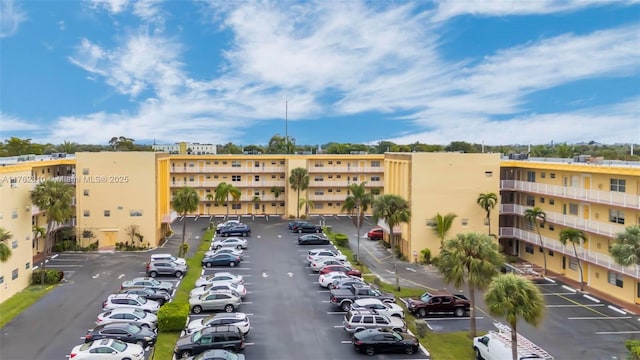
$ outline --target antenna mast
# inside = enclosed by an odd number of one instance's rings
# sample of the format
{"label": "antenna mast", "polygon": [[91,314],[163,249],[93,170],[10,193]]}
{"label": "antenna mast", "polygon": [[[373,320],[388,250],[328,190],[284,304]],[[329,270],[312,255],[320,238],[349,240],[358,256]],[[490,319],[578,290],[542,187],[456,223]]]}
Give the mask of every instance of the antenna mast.
{"label": "antenna mast", "polygon": [[289,144],[288,131],[288,100],[285,100],[285,148],[286,146],[285,150],[288,155],[289,152],[289,147],[288,142]]}

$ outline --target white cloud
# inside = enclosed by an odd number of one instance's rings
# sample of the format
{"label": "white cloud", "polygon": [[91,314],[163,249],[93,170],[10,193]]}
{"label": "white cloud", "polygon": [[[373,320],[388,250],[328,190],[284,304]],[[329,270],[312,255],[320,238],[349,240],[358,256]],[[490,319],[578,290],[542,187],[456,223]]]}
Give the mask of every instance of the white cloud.
{"label": "white cloud", "polygon": [[0,38],[4,38],[12,36],[18,31],[19,25],[27,19],[27,14],[23,11],[21,6],[12,0],[0,0]]}
{"label": "white cloud", "polygon": [[59,20],[57,23],[58,27],[60,31],[64,31],[66,30],[66,26],[64,20]]}
{"label": "white cloud", "polygon": [[106,10],[112,14],[118,14],[122,12],[126,9],[129,4],[129,0],[85,0],[91,8],[98,10]]}
{"label": "white cloud", "polygon": [[[39,129],[40,127],[39,125],[33,122],[27,121],[16,116],[0,112],[0,124],[2,124],[0,128],[0,133],[5,132],[15,132],[35,130]],[[5,136],[0,136],[1,137]]]}

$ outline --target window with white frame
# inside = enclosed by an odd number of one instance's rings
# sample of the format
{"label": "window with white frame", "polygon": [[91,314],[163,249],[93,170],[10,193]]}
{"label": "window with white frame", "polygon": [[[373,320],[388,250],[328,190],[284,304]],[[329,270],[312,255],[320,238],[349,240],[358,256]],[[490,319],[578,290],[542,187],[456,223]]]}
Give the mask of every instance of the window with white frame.
{"label": "window with white frame", "polygon": [[369,179],[372,181],[378,182],[380,181],[380,177],[378,176],[373,176]]}
{"label": "window with white frame", "polygon": [[530,244],[526,244],[525,247],[525,252],[531,254],[535,253],[534,252],[534,246]]}
{"label": "window with white frame", "polygon": [[609,271],[608,274],[608,283],[614,285],[618,287],[623,288],[624,282],[624,280],[622,275],[618,273],[613,271]]}
{"label": "window with white frame", "polygon": [[242,204],[238,203],[232,203],[232,207],[231,208],[235,210],[241,210],[242,208]]}
{"label": "window with white frame", "polygon": [[12,280],[13,280],[17,279],[19,275],[19,271],[18,268],[17,268],[12,271]]}
{"label": "window with white frame", "polygon": [[610,191],[615,192],[625,192],[626,190],[626,180],[622,179],[610,179]]}
{"label": "window with white frame", "polygon": [[324,191],[322,190],[316,190],[314,193],[314,195],[324,195]]}
{"label": "window with white frame", "polygon": [[570,257],[569,260],[569,265],[568,265],[570,269],[576,271],[578,268],[578,262],[576,258]]}
{"label": "window with white frame", "polygon": [[139,217],[143,216],[143,211],[141,210],[137,210],[137,209],[135,210],[130,210],[130,216],[133,217]]}
{"label": "window with white frame", "polygon": [[569,214],[572,215],[578,215],[578,204],[570,203],[569,206]]}
{"label": "window with white frame", "polygon": [[231,166],[234,167],[241,167],[241,162],[239,161],[234,161],[236,160],[232,161]]}
{"label": "window with white frame", "polygon": [[610,222],[614,223],[623,224],[625,223],[624,213],[622,211],[618,210],[610,209],[609,212],[609,216]]}
{"label": "window with white frame", "polygon": [[536,175],[535,171],[528,171],[527,174],[527,182],[535,182],[536,176]]}
{"label": "window with white frame", "polygon": [[371,161],[371,167],[380,167],[380,161]]}
{"label": "window with white frame", "polygon": [[526,200],[526,205],[529,206],[535,206],[535,197],[530,195],[527,195]]}
{"label": "window with white frame", "polygon": [[239,175],[232,175],[231,181],[232,180],[233,182],[237,182],[241,181],[241,176]]}

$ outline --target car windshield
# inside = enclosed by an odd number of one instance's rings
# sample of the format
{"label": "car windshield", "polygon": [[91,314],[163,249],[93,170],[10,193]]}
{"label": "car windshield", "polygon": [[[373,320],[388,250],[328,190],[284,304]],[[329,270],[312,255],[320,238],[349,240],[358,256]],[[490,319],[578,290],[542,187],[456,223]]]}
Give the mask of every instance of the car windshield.
{"label": "car windshield", "polygon": [[403,337],[399,334],[396,332],[391,332],[392,336],[393,335],[397,342],[398,341],[399,341],[403,339]]}
{"label": "car windshield", "polygon": [[196,331],[192,337],[192,342],[194,342],[194,343],[198,341],[202,337],[202,333],[199,331],[197,331],[197,333]]}
{"label": "car windshield", "polygon": [[138,301],[142,304],[146,304],[147,303],[147,299],[143,297],[138,297]]}
{"label": "car windshield", "polygon": [[420,298],[420,300],[424,302],[428,302],[432,297],[431,294],[427,293],[424,293]]}
{"label": "car windshield", "polygon": [[149,283],[155,286],[161,285],[160,284],[160,282],[158,280],[152,279],[148,281],[151,282]]}
{"label": "car windshield", "polygon": [[133,312],[133,314],[140,318],[145,318],[146,316],[146,312],[142,310],[139,309],[135,309]]}
{"label": "car windshield", "polygon": [[127,330],[132,334],[138,334],[141,330],[141,328],[137,326],[131,324],[127,326]]}
{"label": "car windshield", "polygon": [[114,340],[111,347],[118,351],[118,352],[122,352],[126,350],[127,348],[127,344],[123,342],[118,340]]}
{"label": "car windshield", "polygon": [[81,351],[85,351],[89,349],[93,343],[89,342],[84,344],[78,349]]}

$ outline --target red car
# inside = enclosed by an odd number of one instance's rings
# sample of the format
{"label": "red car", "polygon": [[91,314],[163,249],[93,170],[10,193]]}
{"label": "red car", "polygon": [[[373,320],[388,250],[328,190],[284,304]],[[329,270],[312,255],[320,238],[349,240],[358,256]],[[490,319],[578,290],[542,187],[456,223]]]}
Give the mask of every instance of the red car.
{"label": "red car", "polygon": [[360,277],[362,275],[360,271],[347,266],[341,265],[329,265],[322,267],[319,272],[319,274],[326,274],[330,272],[344,272],[346,275]]}
{"label": "red car", "polygon": [[375,229],[371,229],[367,234],[368,239],[373,240],[381,240],[383,237],[383,229],[381,228],[373,228]]}

